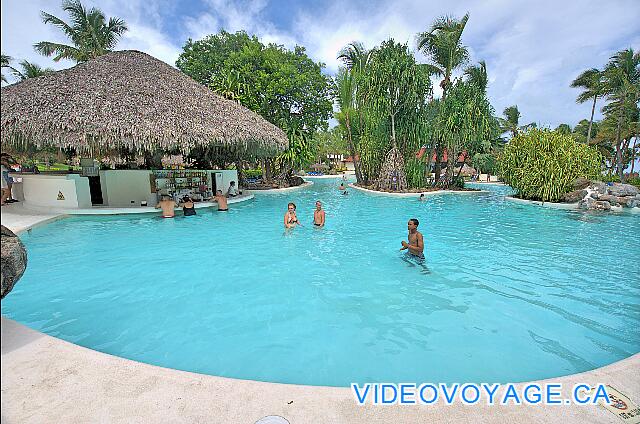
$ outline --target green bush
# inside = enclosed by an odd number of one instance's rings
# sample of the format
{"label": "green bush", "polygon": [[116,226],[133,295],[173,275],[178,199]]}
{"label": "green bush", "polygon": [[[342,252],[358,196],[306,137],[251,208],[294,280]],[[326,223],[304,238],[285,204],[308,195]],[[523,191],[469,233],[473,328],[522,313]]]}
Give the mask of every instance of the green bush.
{"label": "green bush", "polygon": [[246,169],[248,170],[243,170],[243,175],[244,173],[245,178],[257,178],[262,176],[262,170],[260,169]]}
{"label": "green bush", "polygon": [[513,137],[498,159],[498,169],[504,182],[510,185],[516,191],[517,195],[525,199],[557,202],[567,193],[573,190],[573,182],[579,177],[590,179],[597,179],[600,175],[601,156],[594,148],[575,142],[571,135],[565,135],[546,129],[533,129]]}

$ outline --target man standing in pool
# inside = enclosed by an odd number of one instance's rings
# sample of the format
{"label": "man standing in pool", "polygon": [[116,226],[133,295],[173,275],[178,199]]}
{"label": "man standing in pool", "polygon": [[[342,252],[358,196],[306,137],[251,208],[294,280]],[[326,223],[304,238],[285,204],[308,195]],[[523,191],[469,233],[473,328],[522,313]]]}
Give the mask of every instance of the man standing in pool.
{"label": "man standing in pool", "polygon": [[325,212],[322,208],[322,204],[320,200],[316,201],[316,210],[314,210],[314,226],[319,227],[324,227],[325,221]]}
{"label": "man standing in pool", "polygon": [[423,235],[417,230],[419,223],[418,219],[413,218],[408,221],[408,242],[403,241],[401,242],[403,247],[399,250],[408,250],[409,253],[420,258],[424,258],[423,249],[424,251],[424,244]]}
{"label": "man standing in pool", "polygon": [[221,190],[217,190],[216,192],[216,196],[214,198],[215,200],[218,204],[218,211],[228,211],[228,203],[226,197],[223,195]]}
{"label": "man standing in pool", "polygon": [[178,206],[174,200],[169,196],[165,194],[161,194],[161,199],[155,208],[158,209],[162,209],[162,218],[173,218],[175,215],[175,211],[174,209]]}

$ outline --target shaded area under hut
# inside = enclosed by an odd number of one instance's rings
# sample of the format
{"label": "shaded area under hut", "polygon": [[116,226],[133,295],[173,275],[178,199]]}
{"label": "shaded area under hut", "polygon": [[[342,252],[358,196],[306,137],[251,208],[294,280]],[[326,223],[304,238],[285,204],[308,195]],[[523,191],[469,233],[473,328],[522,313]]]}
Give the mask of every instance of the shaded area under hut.
{"label": "shaded area under hut", "polygon": [[[192,151],[205,149],[229,158],[258,158],[275,156],[288,148],[288,137],[283,131],[254,112],[233,101],[226,100],[169,65],[140,51],[121,51],[110,53],[71,68],[3,87],[1,99],[1,137],[3,148],[18,149],[53,147],[72,150],[85,157],[94,157],[105,152],[126,151],[141,155],[162,152],[178,152],[186,154]],[[140,205],[152,201],[159,188],[152,171],[130,171],[125,175],[115,175],[116,170],[97,170],[88,165],[86,174],[59,176],[61,182],[43,182],[42,178],[31,175],[24,179],[24,200],[38,206],[77,208],[100,204],[118,207]],[[202,188],[207,193],[228,187],[230,181],[239,181],[235,169],[215,174],[210,170],[205,174],[161,174],[165,187],[178,195],[178,188]]]}

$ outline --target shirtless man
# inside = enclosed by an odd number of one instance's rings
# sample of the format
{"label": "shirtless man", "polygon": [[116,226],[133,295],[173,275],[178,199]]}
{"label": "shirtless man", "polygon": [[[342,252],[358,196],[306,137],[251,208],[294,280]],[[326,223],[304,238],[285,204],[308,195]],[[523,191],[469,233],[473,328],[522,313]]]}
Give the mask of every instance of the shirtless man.
{"label": "shirtless man", "polygon": [[316,210],[314,210],[314,226],[320,227],[324,227],[325,221],[325,212],[322,208],[322,202],[318,200],[316,203]]}
{"label": "shirtless man", "polygon": [[162,218],[171,218],[175,217],[175,213],[174,209],[178,206],[174,200],[170,196],[162,194],[161,199],[155,208],[158,209],[158,208],[162,209]]}
{"label": "shirtless man", "polygon": [[408,250],[410,254],[418,257],[423,258],[424,243],[423,236],[417,229],[419,222],[417,219],[413,218],[408,221],[408,242],[402,241],[402,245],[403,247],[399,250]]}
{"label": "shirtless man", "polygon": [[223,194],[221,190],[217,190],[216,195],[215,197],[214,197],[218,204],[218,211],[228,211],[228,204],[227,199]]}
{"label": "shirtless man", "polygon": [[295,227],[296,225],[300,225],[296,213],[296,205],[293,203],[288,203],[288,210],[284,217],[284,225],[286,229],[289,229]]}

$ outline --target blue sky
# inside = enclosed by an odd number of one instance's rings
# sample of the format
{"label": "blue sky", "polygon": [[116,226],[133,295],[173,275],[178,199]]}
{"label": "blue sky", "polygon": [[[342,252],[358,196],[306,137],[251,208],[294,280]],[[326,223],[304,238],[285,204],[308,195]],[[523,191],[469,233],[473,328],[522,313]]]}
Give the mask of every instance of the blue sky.
{"label": "blue sky", "polygon": [[[358,40],[371,48],[390,36],[415,48],[415,33],[426,30],[435,18],[447,14],[459,17],[468,11],[471,17],[462,39],[471,52],[471,63],[486,60],[490,81],[488,94],[498,114],[507,106],[517,104],[522,114],[522,123],[534,122],[553,127],[564,122],[574,125],[581,119],[589,117],[590,105],[574,103],[579,90],[570,88],[570,82],[582,71],[591,67],[602,67],[614,52],[630,47],[640,51],[640,0],[600,1],[514,1],[506,0],[464,1],[346,1],[328,0],[311,2],[247,0],[233,2],[222,0],[111,0],[93,1],[85,0],[84,5],[100,7],[108,16],[118,16],[126,21],[130,29],[117,48],[142,50],[173,65],[187,38],[198,39],[224,28],[229,31],[244,30],[266,42],[275,42],[291,48],[297,44],[305,46],[311,57],[326,64],[326,74],[334,74],[339,64],[335,54],[350,41]],[[20,60],[26,59],[42,65],[57,68],[70,67],[71,63],[56,63],[35,53],[32,48],[33,43],[43,40],[66,42],[59,30],[41,23],[39,11],[44,10],[64,19],[60,1],[30,0],[1,0],[1,34],[2,52]],[[415,56],[423,63],[426,59],[419,51]]]}

